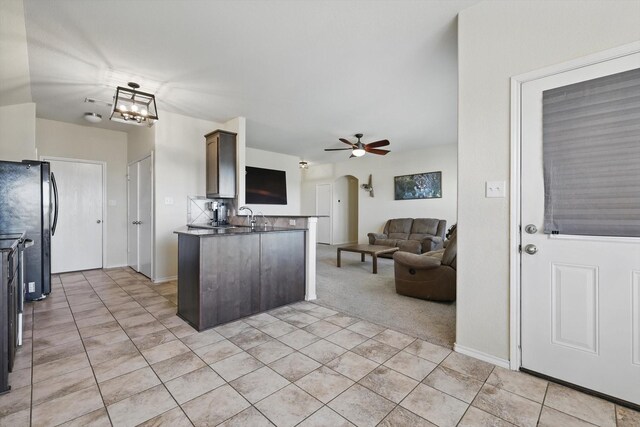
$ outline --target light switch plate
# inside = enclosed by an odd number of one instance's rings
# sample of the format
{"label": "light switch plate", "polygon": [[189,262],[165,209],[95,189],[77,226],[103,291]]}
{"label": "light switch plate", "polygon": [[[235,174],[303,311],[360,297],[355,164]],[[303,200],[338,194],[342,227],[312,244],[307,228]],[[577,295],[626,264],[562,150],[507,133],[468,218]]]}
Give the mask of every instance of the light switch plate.
{"label": "light switch plate", "polygon": [[289,222],[290,226],[295,226],[296,224],[296,220],[294,219],[290,219]]}
{"label": "light switch plate", "polygon": [[174,203],[174,199],[171,197],[165,197],[164,201],[165,205],[173,205]]}
{"label": "light switch plate", "polygon": [[117,206],[117,201],[112,199],[108,200],[108,206]]}
{"label": "light switch plate", "polygon": [[486,181],[486,187],[485,198],[506,198],[506,181]]}

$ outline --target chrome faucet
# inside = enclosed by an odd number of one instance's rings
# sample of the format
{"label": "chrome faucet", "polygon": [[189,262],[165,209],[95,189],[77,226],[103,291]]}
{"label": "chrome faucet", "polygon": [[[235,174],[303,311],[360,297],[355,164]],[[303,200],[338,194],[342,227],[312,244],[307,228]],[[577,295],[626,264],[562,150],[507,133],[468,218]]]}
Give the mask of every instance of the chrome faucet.
{"label": "chrome faucet", "polygon": [[252,209],[246,206],[242,206],[237,210],[240,211],[246,210],[250,213],[247,214],[247,220],[251,228],[254,229],[256,224],[256,223]]}
{"label": "chrome faucet", "polygon": [[257,215],[261,215],[263,220],[263,227],[265,227],[265,228],[270,225],[268,221],[263,213],[264,212],[258,212]]}

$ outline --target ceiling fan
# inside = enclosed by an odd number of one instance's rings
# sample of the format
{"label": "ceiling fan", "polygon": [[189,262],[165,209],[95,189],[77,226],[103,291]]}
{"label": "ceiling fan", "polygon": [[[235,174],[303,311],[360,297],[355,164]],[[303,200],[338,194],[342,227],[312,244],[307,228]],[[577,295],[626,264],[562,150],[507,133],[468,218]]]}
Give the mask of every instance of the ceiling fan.
{"label": "ceiling fan", "polygon": [[354,135],[358,140],[356,143],[353,143],[344,138],[339,138],[340,141],[352,147],[348,148],[325,149],[325,151],[333,151],[352,150],[350,158],[355,157],[360,157],[367,153],[375,154],[380,155],[385,155],[390,151],[388,150],[378,149],[378,147],[388,146],[391,143],[387,140],[381,140],[366,144],[363,144],[360,140],[364,134],[359,133]]}

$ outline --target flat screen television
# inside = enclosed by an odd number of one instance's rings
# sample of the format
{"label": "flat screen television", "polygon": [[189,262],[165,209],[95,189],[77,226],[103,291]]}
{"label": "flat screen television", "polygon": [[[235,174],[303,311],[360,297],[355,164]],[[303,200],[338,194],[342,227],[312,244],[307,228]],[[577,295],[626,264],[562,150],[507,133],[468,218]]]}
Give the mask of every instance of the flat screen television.
{"label": "flat screen television", "polygon": [[275,170],[246,166],[246,177],[245,192],[247,204],[264,204],[287,205],[286,175],[285,171]]}

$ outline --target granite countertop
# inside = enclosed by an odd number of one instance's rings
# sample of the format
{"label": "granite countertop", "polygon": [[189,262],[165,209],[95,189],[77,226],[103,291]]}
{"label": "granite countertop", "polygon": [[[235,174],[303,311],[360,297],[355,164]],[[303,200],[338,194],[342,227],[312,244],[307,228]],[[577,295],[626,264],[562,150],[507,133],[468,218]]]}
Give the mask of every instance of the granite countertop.
{"label": "granite countertop", "polygon": [[241,234],[262,233],[277,232],[300,231],[306,231],[306,228],[269,227],[257,226],[253,231],[250,227],[242,226],[226,226],[221,228],[205,227],[200,226],[194,227],[185,226],[174,231],[175,234],[193,235],[206,237],[211,236],[236,235]]}
{"label": "granite countertop", "polygon": [[20,242],[20,241],[24,239],[25,233],[0,233],[0,251],[8,251],[15,250]]}

